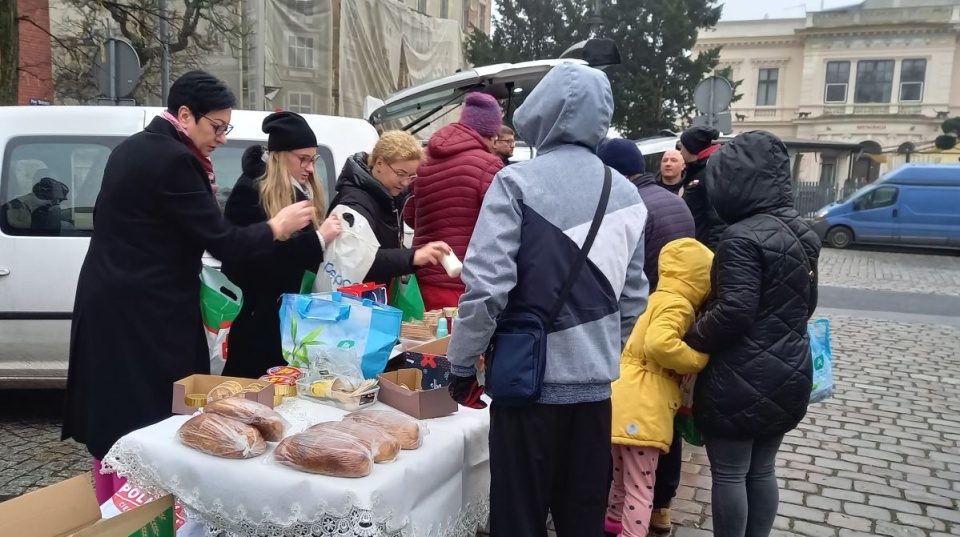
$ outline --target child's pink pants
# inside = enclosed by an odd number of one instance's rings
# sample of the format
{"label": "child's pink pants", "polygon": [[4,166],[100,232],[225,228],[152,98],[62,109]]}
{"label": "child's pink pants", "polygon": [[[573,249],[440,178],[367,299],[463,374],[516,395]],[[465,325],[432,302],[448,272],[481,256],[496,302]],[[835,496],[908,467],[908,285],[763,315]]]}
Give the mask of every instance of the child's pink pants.
{"label": "child's pink pants", "polygon": [[607,516],[609,520],[622,523],[622,537],[646,537],[652,512],[655,479],[660,450],[652,447],[634,447],[614,444],[612,449],[613,463],[613,482],[609,494]]}

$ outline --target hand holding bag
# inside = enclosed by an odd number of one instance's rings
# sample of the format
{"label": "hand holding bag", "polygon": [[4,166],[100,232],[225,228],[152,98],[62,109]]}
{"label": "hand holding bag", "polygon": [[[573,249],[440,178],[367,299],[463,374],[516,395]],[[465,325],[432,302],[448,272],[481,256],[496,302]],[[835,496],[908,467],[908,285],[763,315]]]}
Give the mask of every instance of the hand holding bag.
{"label": "hand holding bag", "polygon": [[612,183],[611,170],[606,166],[603,187],[593,221],[575,262],[546,320],[542,320],[538,315],[526,312],[507,313],[500,317],[486,354],[486,391],[497,404],[508,406],[523,406],[535,403],[540,398],[547,359],[547,335],[552,331],[562,308],[586,262],[607,208]]}

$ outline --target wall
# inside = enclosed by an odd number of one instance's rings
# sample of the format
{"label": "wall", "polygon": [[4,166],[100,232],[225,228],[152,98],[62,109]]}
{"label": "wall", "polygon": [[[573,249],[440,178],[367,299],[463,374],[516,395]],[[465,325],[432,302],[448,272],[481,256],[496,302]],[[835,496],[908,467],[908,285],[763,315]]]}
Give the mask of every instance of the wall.
{"label": "wall", "polygon": [[19,105],[29,105],[31,99],[42,99],[52,104],[54,96],[51,61],[51,40],[48,33],[50,26],[48,0],[18,0],[18,12],[21,17],[27,17],[30,22],[22,21],[19,25],[20,48],[19,61],[21,71],[19,77]]}

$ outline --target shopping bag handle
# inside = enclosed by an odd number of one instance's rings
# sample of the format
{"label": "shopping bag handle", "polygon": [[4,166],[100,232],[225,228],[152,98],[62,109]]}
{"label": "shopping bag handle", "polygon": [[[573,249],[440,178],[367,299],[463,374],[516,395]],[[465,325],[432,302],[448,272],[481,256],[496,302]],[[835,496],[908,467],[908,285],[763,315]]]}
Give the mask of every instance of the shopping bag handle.
{"label": "shopping bag handle", "polygon": [[298,311],[300,318],[324,321],[336,322],[348,319],[350,312],[351,305],[331,301],[326,299],[321,299],[308,296],[306,300],[300,300]]}

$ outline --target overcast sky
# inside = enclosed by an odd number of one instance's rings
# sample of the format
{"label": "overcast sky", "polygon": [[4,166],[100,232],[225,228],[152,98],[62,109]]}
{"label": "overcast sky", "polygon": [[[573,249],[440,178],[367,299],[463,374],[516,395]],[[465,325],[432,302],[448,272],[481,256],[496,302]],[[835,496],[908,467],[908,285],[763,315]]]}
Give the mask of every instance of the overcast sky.
{"label": "overcast sky", "polygon": [[825,9],[840,7],[859,3],[855,0],[805,0],[749,0],[725,0],[724,5],[722,20],[739,20],[762,19],[766,16],[773,18],[803,17],[805,13],[804,6],[811,11],[819,11],[822,4]]}

